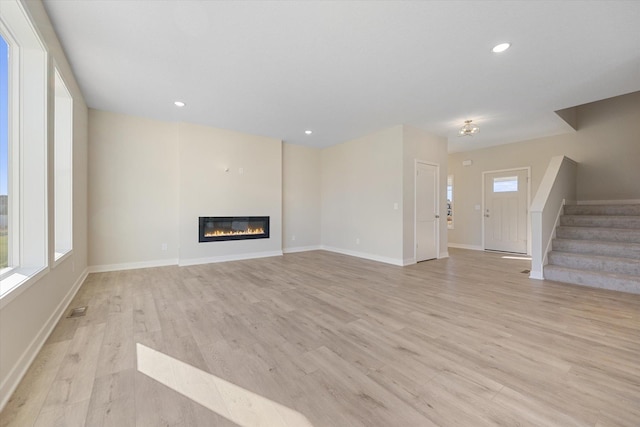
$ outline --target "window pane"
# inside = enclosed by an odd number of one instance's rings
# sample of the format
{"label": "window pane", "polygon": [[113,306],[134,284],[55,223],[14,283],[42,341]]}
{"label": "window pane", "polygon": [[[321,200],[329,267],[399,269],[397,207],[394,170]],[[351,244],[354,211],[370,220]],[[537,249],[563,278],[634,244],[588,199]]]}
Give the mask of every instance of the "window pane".
{"label": "window pane", "polygon": [[49,76],[48,58],[43,44],[34,28],[22,0],[0,0],[0,34],[4,40],[1,44],[0,80],[3,88],[0,100],[2,107],[0,133],[2,142],[0,156],[2,163],[0,171],[0,192],[7,196],[7,226],[3,228],[1,243],[6,255],[2,253],[3,261],[8,266],[0,271],[0,299],[5,297],[22,284],[31,282],[32,278],[46,267],[49,252],[48,231],[48,169],[44,163],[48,158],[48,107],[47,96]]}
{"label": "window pane", "polygon": [[517,175],[512,177],[506,177],[494,178],[493,187],[493,191],[497,193],[500,192],[518,192],[518,179]]}
{"label": "window pane", "polygon": [[8,179],[9,175],[8,166],[8,62],[8,46],[5,40],[0,35],[0,269],[8,267]]}
{"label": "window pane", "polygon": [[55,75],[55,94],[54,117],[55,122],[54,143],[54,212],[55,232],[54,236],[55,248],[55,259],[59,258],[72,249],[72,98],[57,69]]}

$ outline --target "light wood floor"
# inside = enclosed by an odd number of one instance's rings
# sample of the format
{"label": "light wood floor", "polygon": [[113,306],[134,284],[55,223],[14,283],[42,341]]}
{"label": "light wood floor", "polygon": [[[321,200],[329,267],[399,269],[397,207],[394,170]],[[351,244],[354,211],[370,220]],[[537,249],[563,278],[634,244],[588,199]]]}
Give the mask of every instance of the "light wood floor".
{"label": "light wood floor", "polygon": [[[402,268],[321,251],[294,254],[273,258],[186,267],[167,267],[89,275],[71,306],[89,305],[85,318],[61,320],[0,417],[2,426],[239,426],[137,369],[137,342],[145,346],[148,354],[183,362],[194,368],[193,372],[227,381],[302,414],[314,426],[640,426],[640,296],[530,279],[520,271],[529,268],[529,261],[504,259],[502,255],[453,249],[450,258]],[[239,397],[230,397],[236,405],[246,404],[254,413],[246,425],[283,425]]]}

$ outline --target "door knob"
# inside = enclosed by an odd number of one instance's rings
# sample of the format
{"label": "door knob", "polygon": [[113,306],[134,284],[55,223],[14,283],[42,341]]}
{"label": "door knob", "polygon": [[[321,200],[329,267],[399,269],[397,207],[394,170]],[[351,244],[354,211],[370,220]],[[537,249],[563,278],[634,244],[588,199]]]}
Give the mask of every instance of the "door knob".
{"label": "door knob", "polygon": [[440,218],[440,215],[435,215],[435,218]]}
{"label": "door knob", "polygon": [[488,218],[489,217],[491,216],[488,214],[483,215]]}

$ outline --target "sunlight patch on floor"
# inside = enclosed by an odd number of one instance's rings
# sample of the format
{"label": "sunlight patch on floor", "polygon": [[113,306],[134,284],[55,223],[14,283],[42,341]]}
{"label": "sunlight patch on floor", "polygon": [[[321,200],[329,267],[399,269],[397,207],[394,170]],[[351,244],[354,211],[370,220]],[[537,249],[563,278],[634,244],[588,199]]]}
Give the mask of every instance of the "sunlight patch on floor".
{"label": "sunlight patch on floor", "polygon": [[222,379],[141,344],[137,342],[137,361],[138,371],[231,421],[242,427],[270,426],[275,427],[314,427],[303,414]]}
{"label": "sunlight patch on floor", "polygon": [[503,259],[516,260],[522,260],[531,261],[532,259],[531,257],[525,256],[504,256],[500,257]]}

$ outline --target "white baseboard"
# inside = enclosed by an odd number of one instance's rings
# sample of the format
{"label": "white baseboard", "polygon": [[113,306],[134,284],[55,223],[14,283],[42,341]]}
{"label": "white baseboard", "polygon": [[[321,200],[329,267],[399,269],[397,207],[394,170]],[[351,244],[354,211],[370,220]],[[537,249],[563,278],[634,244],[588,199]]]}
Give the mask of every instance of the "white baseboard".
{"label": "white baseboard", "polygon": [[587,200],[577,201],[577,205],[592,205],[615,204],[640,204],[640,199],[626,199],[622,200]]}
{"label": "white baseboard", "polygon": [[475,245],[462,244],[452,243],[448,243],[448,247],[451,248],[465,249],[472,250],[477,250],[482,251],[485,249],[481,246]]}
{"label": "white baseboard", "polygon": [[89,273],[107,272],[137,269],[168,266],[171,265],[178,265],[178,259],[165,259],[163,260],[158,260],[138,262],[104,265],[97,265],[88,267]]}
{"label": "white baseboard", "polygon": [[67,308],[89,273],[87,268],[84,270],[48,319],[23,353],[0,386],[0,412],[2,410],[21,381],[60,319],[64,314]]}
{"label": "white baseboard", "polygon": [[404,266],[404,260],[387,257],[380,256],[361,252],[354,251],[322,245],[320,249],[328,251],[356,257],[385,263],[400,266]]}
{"label": "white baseboard", "polygon": [[439,256],[438,259],[442,259],[449,258],[449,254],[447,250],[446,252],[439,253],[441,254]]}
{"label": "white baseboard", "polygon": [[273,251],[252,253],[240,254],[227,255],[211,257],[190,259],[185,259],[179,260],[178,265],[181,266],[186,266],[203,264],[216,263],[222,262],[243,260],[261,258],[280,256],[284,255],[282,250],[278,251]]}
{"label": "white baseboard", "polygon": [[306,252],[307,251],[321,250],[323,248],[319,245],[315,245],[311,246],[305,246],[295,247],[283,248],[283,253],[287,254],[288,253]]}
{"label": "white baseboard", "polygon": [[415,258],[409,258],[411,259],[407,259],[403,260],[403,262],[402,266],[406,266],[416,264],[417,262]]}

